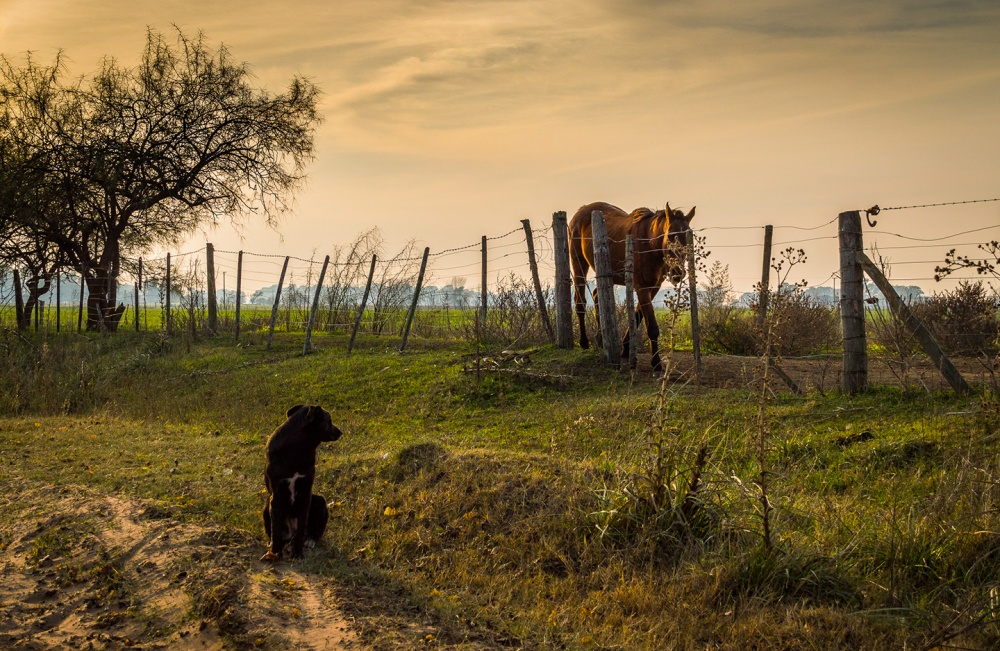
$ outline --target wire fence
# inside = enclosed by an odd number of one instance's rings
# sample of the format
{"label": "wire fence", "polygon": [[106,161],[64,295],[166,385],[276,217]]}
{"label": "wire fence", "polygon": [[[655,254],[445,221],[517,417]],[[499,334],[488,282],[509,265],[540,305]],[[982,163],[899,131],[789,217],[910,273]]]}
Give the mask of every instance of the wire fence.
{"label": "wire fence", "polygon": [[[428,252],[424,277],[416,292],[424,252],[412,242],[395,251],[388,251],[375,230],[329,251],[329,262],[320,285],[324,256],[301,257],[254,251],[214,250],[209,261],[209,246],[169,255],[171,292],[167,293],[167,256],[126,261],[114,299],[124,310],[118,328],[197,333],[209,326],[209,263],[214,267],[215,333],[238,332],[249,338],[271,331],[298,332],[307,330],[314,301],[314,332],[349,333],[359,321],[360,333],[399,336],[406,326],[410,306],[417,293],[416,308],[411,318],[414,336],[447,339],[479,336],[492,329],[497,341],[533,341],[544,338],[549,325],[543,322],[532,280],[526,229],[519,227],[461,246]],[[931,284],[943,291],[955,289],[960,282],[978,279],[974,269],[962,270],[935,284],[935,269],[954,248],[975,255],[977,246],[1000,236],[1000,222],[977,228],[955,228],[940,236],[919,237],[902,231],[888,218],[883,224],[865,230],[865,247],[889,269],[892,283],[908,286],[906,295],[919,298]],[[732,287],[753,287],[761,282],[761,261],[749,265],[745,260],[763,261],[765,226],[707,226],[694,229],[701,255],[709,254],[725,268]],[[86,297],[77,274],[61,272],[33,311],[31,328],[74,331],[86,327]],[[837,217],[808,224],[774,224],[772,253],[789,248],[813,251],[837,251]],[[551,222],[531,229],[543,305],[553,308],[556,269]],[[838,304],[838,271],[827,256],[815,256],[826,263],[804,265],[802,275],[812,299],[831,308]],[[17,310],[10,270],[0,272],[0,323],[12,324]],[[955,211],[974,201],[880,209],[893,210],[950,206]],[[753,289],[733,296],[745,306],[757,292]],[[738,258],[744,262],[734,269],[726,260]],[[367,284],[371,289],[363,311],[361,305]],[[368,280],[372,255],[377,260]],[[698,278],[705,290],[707,278]]]}

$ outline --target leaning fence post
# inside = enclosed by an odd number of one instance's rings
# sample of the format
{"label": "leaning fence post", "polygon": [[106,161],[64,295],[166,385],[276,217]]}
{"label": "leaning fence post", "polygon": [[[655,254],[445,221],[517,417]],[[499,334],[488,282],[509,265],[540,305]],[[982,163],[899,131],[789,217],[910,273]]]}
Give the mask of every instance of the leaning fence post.
{"label": "leaning fence post", "polygon": [[417,306],[429,254],[429,247],[425,247],[411,304],[405,324],[399,351],[403,352],[405,348],[410,330]]}
{"label": "leaning fence post", "polygon": [[207,308],[208,328],[211,333],[215,334],[217,330],[217,310],[216,285],[214,259],[214,247],[212,243],[207,243],[206,246]]}
{"label": "leaning fence post", "polygon": [[328,254],[324,260],[319,277],[310,312],[308,322],[305,341],[303,351],[303,355],[307,355],[310,349],[312,329],[314,324],[315,316],[318,307],[321,290],[322,289],[325,275],[330,259]]}
{"label": "leaning fence post", "polygon": [[605,220],[601,211],[592,211],[593,246],[594,250],[598,298],[597,305],[604,351],[607,362],[617,367],[621,361],[620,339],[618,335],[618,329],[608,237]]}
{"label": "leaning fence post", "polygon": [[701,360],[700,337],[700,328],[698,314],[698,301],[696,271],[696,244],[694,231],[689,229],[687,232],[688,265],[688,274],[690,298],[690,310],[692,333],[692,341],[696,380],[700,384],[702,367]]}
{"label": "leaning fence post", "polygon": [[637,366],[637,321],[635,313],[634,286],[634,242],[633,237],[630,233],[626,238],[626,249],[624,273],[626,296],[626,311],[628,327],[628,335],[629,355],[628,364],[630,369],[634,371]]}
{"label": "leaning fence post", "polygon": [[894,315],[912,333],[928,356],[946,379],[954,391],[967,395],[971,393],[970,387],[922,321],[916,317],[897,293],[888,280],[864,252],[859,252],[858,260],[864,272],[868,274],[885,297]]}
{"label": "leaning fence post", "polygon": [[235,328],[234,341],[238,343],[240,331],[241,303],[241,286],[242,276],[243,252],[241,249],[238,253],[236,287],[235,310]]}
{"label": "leaning fence post", "polygon": [[269,333],[266,349],[270,349],[272,344],[273,336],[279,308],[281,292],[290,257],[286,256],[281,271],[272,309]]}
{"label": "leaning fence post", "polygon": [[523,219],[521,221],[525,234],[527,246],[530,270],[532,275],[534,288],[539,309],[540,318],[551,342],[555,342],[555,335],[549,317],[545,299],[542,291],[537,263],[533,241],[533,234],[531,228],[529,219]]}
{"label": "leaning fence post", "polygon": [[860,257],[863,252],[863,241],[860,211],[847,211],[839,214],[839,238],[841,285],[841,309],[843,333],[843,389],[847,394],[852,395],[867,390],[868,381],[867,356],[863,297],[864,285]]}
{"label": "leaning fence post", "polygon": [[552,221],[555,273],[555,298],[557,347],[570,350],[573,346],[571,294],[571,281],[568,241],[567,215],[565,211],[553,212]]}
{"label": "leaning fence post", "polygon": [[369,272],[359,309],[353,327],[347,350],[348,354],[352,351],[355,339],[361,323],[364,312],[366,308],[367,302],[372,284],[377,260],[377,255],[373,254]]}
{"label": "leaning fence post", "polygon": [[759,296],[759,321],[762,333],[765,326],[767,314],[769,298],[769,280],[771,257],[773,234],[773,225],[765,225],[762,272]]}

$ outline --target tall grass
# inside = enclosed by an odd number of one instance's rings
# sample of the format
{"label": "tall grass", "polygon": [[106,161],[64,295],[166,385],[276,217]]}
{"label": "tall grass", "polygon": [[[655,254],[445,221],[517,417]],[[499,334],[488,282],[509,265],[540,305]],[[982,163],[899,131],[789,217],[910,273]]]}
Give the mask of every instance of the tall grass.
{"label": "tall grass", "polygon": [[[530,358],[535,369],[571,378],[562,387],[515,374],[476,379],[462,371],[461,355],[417,339],[409,353],[400,355],[375,336],[362,339],[350,357],[334,345],[302,358],[298,335],[279,333],[273,350],[207,339],[185,346],[155,334],[35,336],[0,329],[0,486],[88,484],[98,490],[161,499],[176,505],[180,516],[230,528],[264,545],[258,517],[263,442],[290,405],[311,401],[328,407],[346,436],[322,450],[316,487],[333,505],[328,540],[308,561],[308,570],[339,576],[417,619],[434,622],[437,639],[444,645],[651,649],[926,648],[946,644],[985,649],[1000,645],[996,594],[1000,587],[1000,521],[997,513],[1000,412],[993,397],[919,396],[884,387],[855,398],[775,393],[766,405],[772,431],[765,462],[770,480],[772,552],[762,545],[755,483],[761,471],[756,417],[761,404],[750,389],[718,391],[628,377],[606,368],[591,351],[541,349]],[[365,639],[375,645],[381,636],[373,614]]]}

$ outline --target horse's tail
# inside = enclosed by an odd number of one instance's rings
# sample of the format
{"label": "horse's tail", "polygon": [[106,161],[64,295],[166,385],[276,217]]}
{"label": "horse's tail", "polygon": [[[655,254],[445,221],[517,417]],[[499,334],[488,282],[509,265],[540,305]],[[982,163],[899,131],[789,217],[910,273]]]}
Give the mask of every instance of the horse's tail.
{"label": "horse's tail", "polygon": [[[583,228],[586,221],[580,218],[580,212],[570,221],[568,231],[569,251],[574,289],[577,293],[577,301],[579,301],[581,291],[585,297],[586,278],[590,268],[585,252],[586,243],[592,236],[588,229]],[[587,299],[583,298],[584,304]]]}

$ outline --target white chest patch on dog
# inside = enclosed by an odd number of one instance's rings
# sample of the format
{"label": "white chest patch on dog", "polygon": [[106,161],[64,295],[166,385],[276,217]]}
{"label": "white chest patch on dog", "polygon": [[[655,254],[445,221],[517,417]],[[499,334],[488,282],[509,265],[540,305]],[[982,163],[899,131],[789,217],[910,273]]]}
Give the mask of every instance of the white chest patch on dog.
{"label": "white chest patch on dog", "polygon": [[284,480],[288,482],[289,486],[290,498],[290,504],[294,505],[296,497],[296,493],[295,484],[298,479],[306,477],[305,475],[296,472],[293,476]]}

